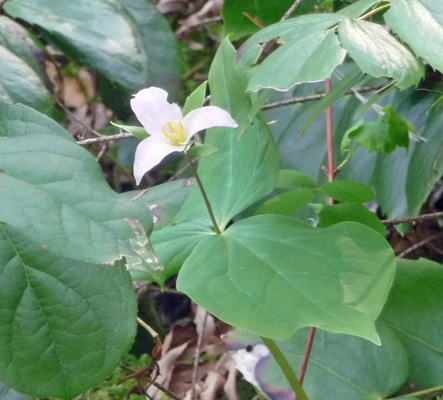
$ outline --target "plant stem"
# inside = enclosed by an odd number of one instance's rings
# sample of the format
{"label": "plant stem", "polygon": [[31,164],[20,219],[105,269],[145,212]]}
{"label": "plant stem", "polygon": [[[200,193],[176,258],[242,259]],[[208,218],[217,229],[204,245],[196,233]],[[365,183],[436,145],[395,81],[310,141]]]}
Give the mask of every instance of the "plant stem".
{"label": "plant stem", "polygon": [[425,214],[413,217],[397,218],[384,220],[380,221],[385,225],[388,226],[395,225],[408,222],[413,223],[425,221],[430,220],[434,220],[443,218],[443,212],[435,212],[437,213]]}
{"label": "plant stem", "polygon": [[306,372],[309,359],[312,348],[313,342],[315,335],[316,329],[315,327],[311,327],[309,333],[302,362],[300,369],[299,376],[300,383],[303,384],[304,379]]}
{"label": "plant stem", "polygon": [[358,20],[364,20],[369,18],[374,15],[391,7],[391,4],[387,4],[382,6],[381,6],[372,10],[365,14],[359,17]]}
{"label": "plant stem", "polygon": [[298,400],[309,400],[299,380],[281,351],[272,339],[262,337],[263,342],[264,342],[277,362],[282,371],[289,382]]}
{"label": "plant stem", "polygon": [[421,396],[425,395],[439,391],[443,391],[443,385],[441,386],[437,386],[433,388],[428,389],[406,394],[399,396],[386,399],[384,400],[392,400],[401,399],[405,397],[408,397]]}
{"label": "plant stem", "polygon": [[199,176],[199,175],[195,166],[190,156],[185,152],[185,157],[196,179],[198,185],[203,197],[208,211],[212,222],[214,231],[218,234],[221,234],[221,232],[216,221],[210,202]]}
{"label": "plant stem", "polygon": [[[326,129],[327,143],[328,165],[328,178],[329,182],[334,182],[336,174],[335,168],[334,157],[333,130],[332,105],[326,111]],[[329,93],[332,87],[331,79],[327,78],[325,82],[326,86],[326,93]],[[334,204],[334,200],[330,198],[329,201],[330,204]]]}

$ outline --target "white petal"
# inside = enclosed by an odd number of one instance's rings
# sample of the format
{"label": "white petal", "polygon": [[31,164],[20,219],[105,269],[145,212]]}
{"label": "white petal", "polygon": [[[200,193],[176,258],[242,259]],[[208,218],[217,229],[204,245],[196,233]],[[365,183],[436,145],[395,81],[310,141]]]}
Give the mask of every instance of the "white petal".
{"label": "white petal", "polygon": [[188,141],[191,136],[200,131],[206,129],[213,127],[222,126],[236,128],[238,125],[232,118],[228,112],[216,106],[208,106],[193,110],[185,116],[182,123]]}
{"label": "white petal", "polygon": [[162,159],[172,152],[179,151],[184,151],[185,145],[181,146],[177,146],[160,138],[154,137],[151,136],[141,142],[136,148],[133,171],[137,186],[138,185],[146,172],[150,170],[162,161]]}
{"label": "white petal", "polygon": [[137,118],[141,123],[147,132],[152,136],[163,136],[163,126],[169,121],[176,121],[181,122],[183,118],[182,113],[178,105],[174,103],[172,104],[168,103],[167,100],[168,93],[162,89],[155,87],[151,87],[140,91],[131,99],[131,107]]}

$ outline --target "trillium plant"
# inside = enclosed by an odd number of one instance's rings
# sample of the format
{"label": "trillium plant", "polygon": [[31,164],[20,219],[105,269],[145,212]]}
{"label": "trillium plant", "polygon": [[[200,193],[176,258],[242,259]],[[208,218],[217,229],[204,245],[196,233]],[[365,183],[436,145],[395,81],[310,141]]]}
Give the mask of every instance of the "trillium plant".
{"label": "trillium plant", "polygon": [[162,89],[155,87],[140,90],[131,101],[131,106],[137,118],[150,136],[144,140],[137,146],[134,163],[134,176],[137,184],[139,184],[144,174],[160,163],[162,159],[171,153],[184,151],[188,150],[192,137],[199,132],[209,128],[221,126],[234,128],[238,126],[227,111],[215,106],[207,106],[195,109],[184,116],[178,104],[167,102],[168,93]]}
{"label": "trillium plant", "polygon": [[[0,398],[23,398],[10,389],[37,398],[73,399],[102,383],[114,371],[135,341],[137,327],[150,323],[143,296],[151,290],[135,291],[133,287],[152,283],[163,289],[172,276],[177,290],[214,317],[233,328],[223,339],[240,369],[270,400],[329,400],[359,400],[434,397],[442,392],[443,338],[443,278],[440,225],[434,221],[421,230],[421,210],[433,210],[426,220],[441,218],[441,178],[443,174],[443,104],[441,100],[443,63],[443,0],[296,1],[288,11],[285,0],[224,1],[222,18],[211,18],[211,24],[224,24],[220,29],[191,26],[202,31],[183,40],[200,40],[205,31],[221,37],[197,57],[192,45],[182,53],[169,21],[182,21],[182,15],[166,20],[151,1],[91,1],[29,0],[0,1],[0,390]],[[181,179],[180,170],[167,177],[159,170],[149,190],[139,190],[145,176],[175,151],[182,153],[196,179]],[[127,101],[142,127],[119,125],[141,141],[136,143],[92,113],[105,107],[114,120],[132,114]],[[80,113],[71,114],[68,99],[79,81],[87,88]],[[187,74],[182,83],[183,66],[203,57],[189,72],[209,70],[206,81],[189,94],[185,88],[197,86],[197,75]],[[208,349],[218,325],[206,337],[204,324],[197,329],[202,353]],[[84,134],[60,124],[86,114]],[[158,388],[177,380],[161,369]],[[54,76],[64,76],[76,73],[76,79],[59,79],[65,90],[55,90]],[[402,222],[417,222],[412,237]],[[171,100],[189,95],[182,109]],[[126,178],[134,154],[133,179]],[[409,131],[425,140],[409,141]],[[179,398],[196,398],[190,392],[177,394]],[[134,373],[137,386],[146,376]],[[208,88],[211,105],[204,105]]]}

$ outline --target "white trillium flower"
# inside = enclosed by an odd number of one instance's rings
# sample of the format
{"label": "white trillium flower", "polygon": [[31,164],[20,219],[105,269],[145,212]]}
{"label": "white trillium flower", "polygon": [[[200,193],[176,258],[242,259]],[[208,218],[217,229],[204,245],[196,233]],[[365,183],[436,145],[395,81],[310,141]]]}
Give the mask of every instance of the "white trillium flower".
{"label": "white trillium flower", "polygon": [[171,153],[184,151],[193,135],[200,131],[213,127],[222,126],[234,128],[238,126],[227,111],[215,106],[207,106],[195,109],[184,117],[178,104],[169,104],[167,100],[168,93],[160,88],[151,87],[140,91],[131,100],[131,107],[136,116],[150,136],[141,142],[136,149],[133,172],[137,184],[139,184],[144,174],[160,163],[162,159]]}

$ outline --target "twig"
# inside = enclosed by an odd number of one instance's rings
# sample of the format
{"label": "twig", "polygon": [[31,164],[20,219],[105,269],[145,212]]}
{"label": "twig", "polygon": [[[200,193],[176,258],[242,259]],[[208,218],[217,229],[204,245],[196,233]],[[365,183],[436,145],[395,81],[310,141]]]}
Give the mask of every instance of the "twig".
{"label": "twig", "polygon": [[286,20],[289,19],[289,18],[295,10],[299,7],[303,0],[296,0],[293,4],[287,11],[283,16],[280,21],[281,22]]}
{"label": "twig", "polygon": [[431,236],[419,242],[408,248],[396,256],[398,258],[403,258],[414,251],[421,247],[422,247],[431,242],[441,237],[442,237],[442,233],[440,231],[439,233]]}
{"label": "twig", "polygon": [[430,220],[434,220],[443,218],[443,212],[439,212],[435,213],[425,214],[413,217],[397,218],[392,219],[382,220],[381,221],[384,225],[389,226],[410,222],[411,223],[421,222]]}
{"label": "twig", "polygon": [[191,393],[191,400],[195,399],[197,381],[198,377],[198,371],[200,360],[200,356],[202,349],[203,342],[203,338],[205,333],[206,324],[208,316],[208,312],[204,311],[204,315],[202,323],[200,332],[198,333],[198,337],[197,344],[195,352],[195,357],[192,374]]}
{"label": "twig", "polygon": [[[321,94],[309,95],[310,96],[297,97],[290,99],[277,102],[270,103],[261,107],[262,110],[267,109],[283,106],[290,105],[296,103],[300,103],[318,100],[326,96],[327,93],[319,93]],[[383,87],[385,85],[375,85],[371,86],[366,86],[355,90],[358,92],[365,92],[377,90]],[[346,95],[350,95],[354,94],[354,90],[350,90],[344,94]]]}
{"label": "twig", "polygon": [[113,135],[103,135],[96,138],[85,139],[83,140],[77,141],[77,145],[78,144],[82,146],[86,146],[97,143],[101,143],[116,140],[125,139],[129,138],[134,137],[131,133],[127,133],[126,132],[122,133]]}
{"label": "twig", "polygon": [[152,381],[152,385],[156,387],[175,400],[182,400],[179,396],[174,393],[164,386],[154,381],[153,383]]}

